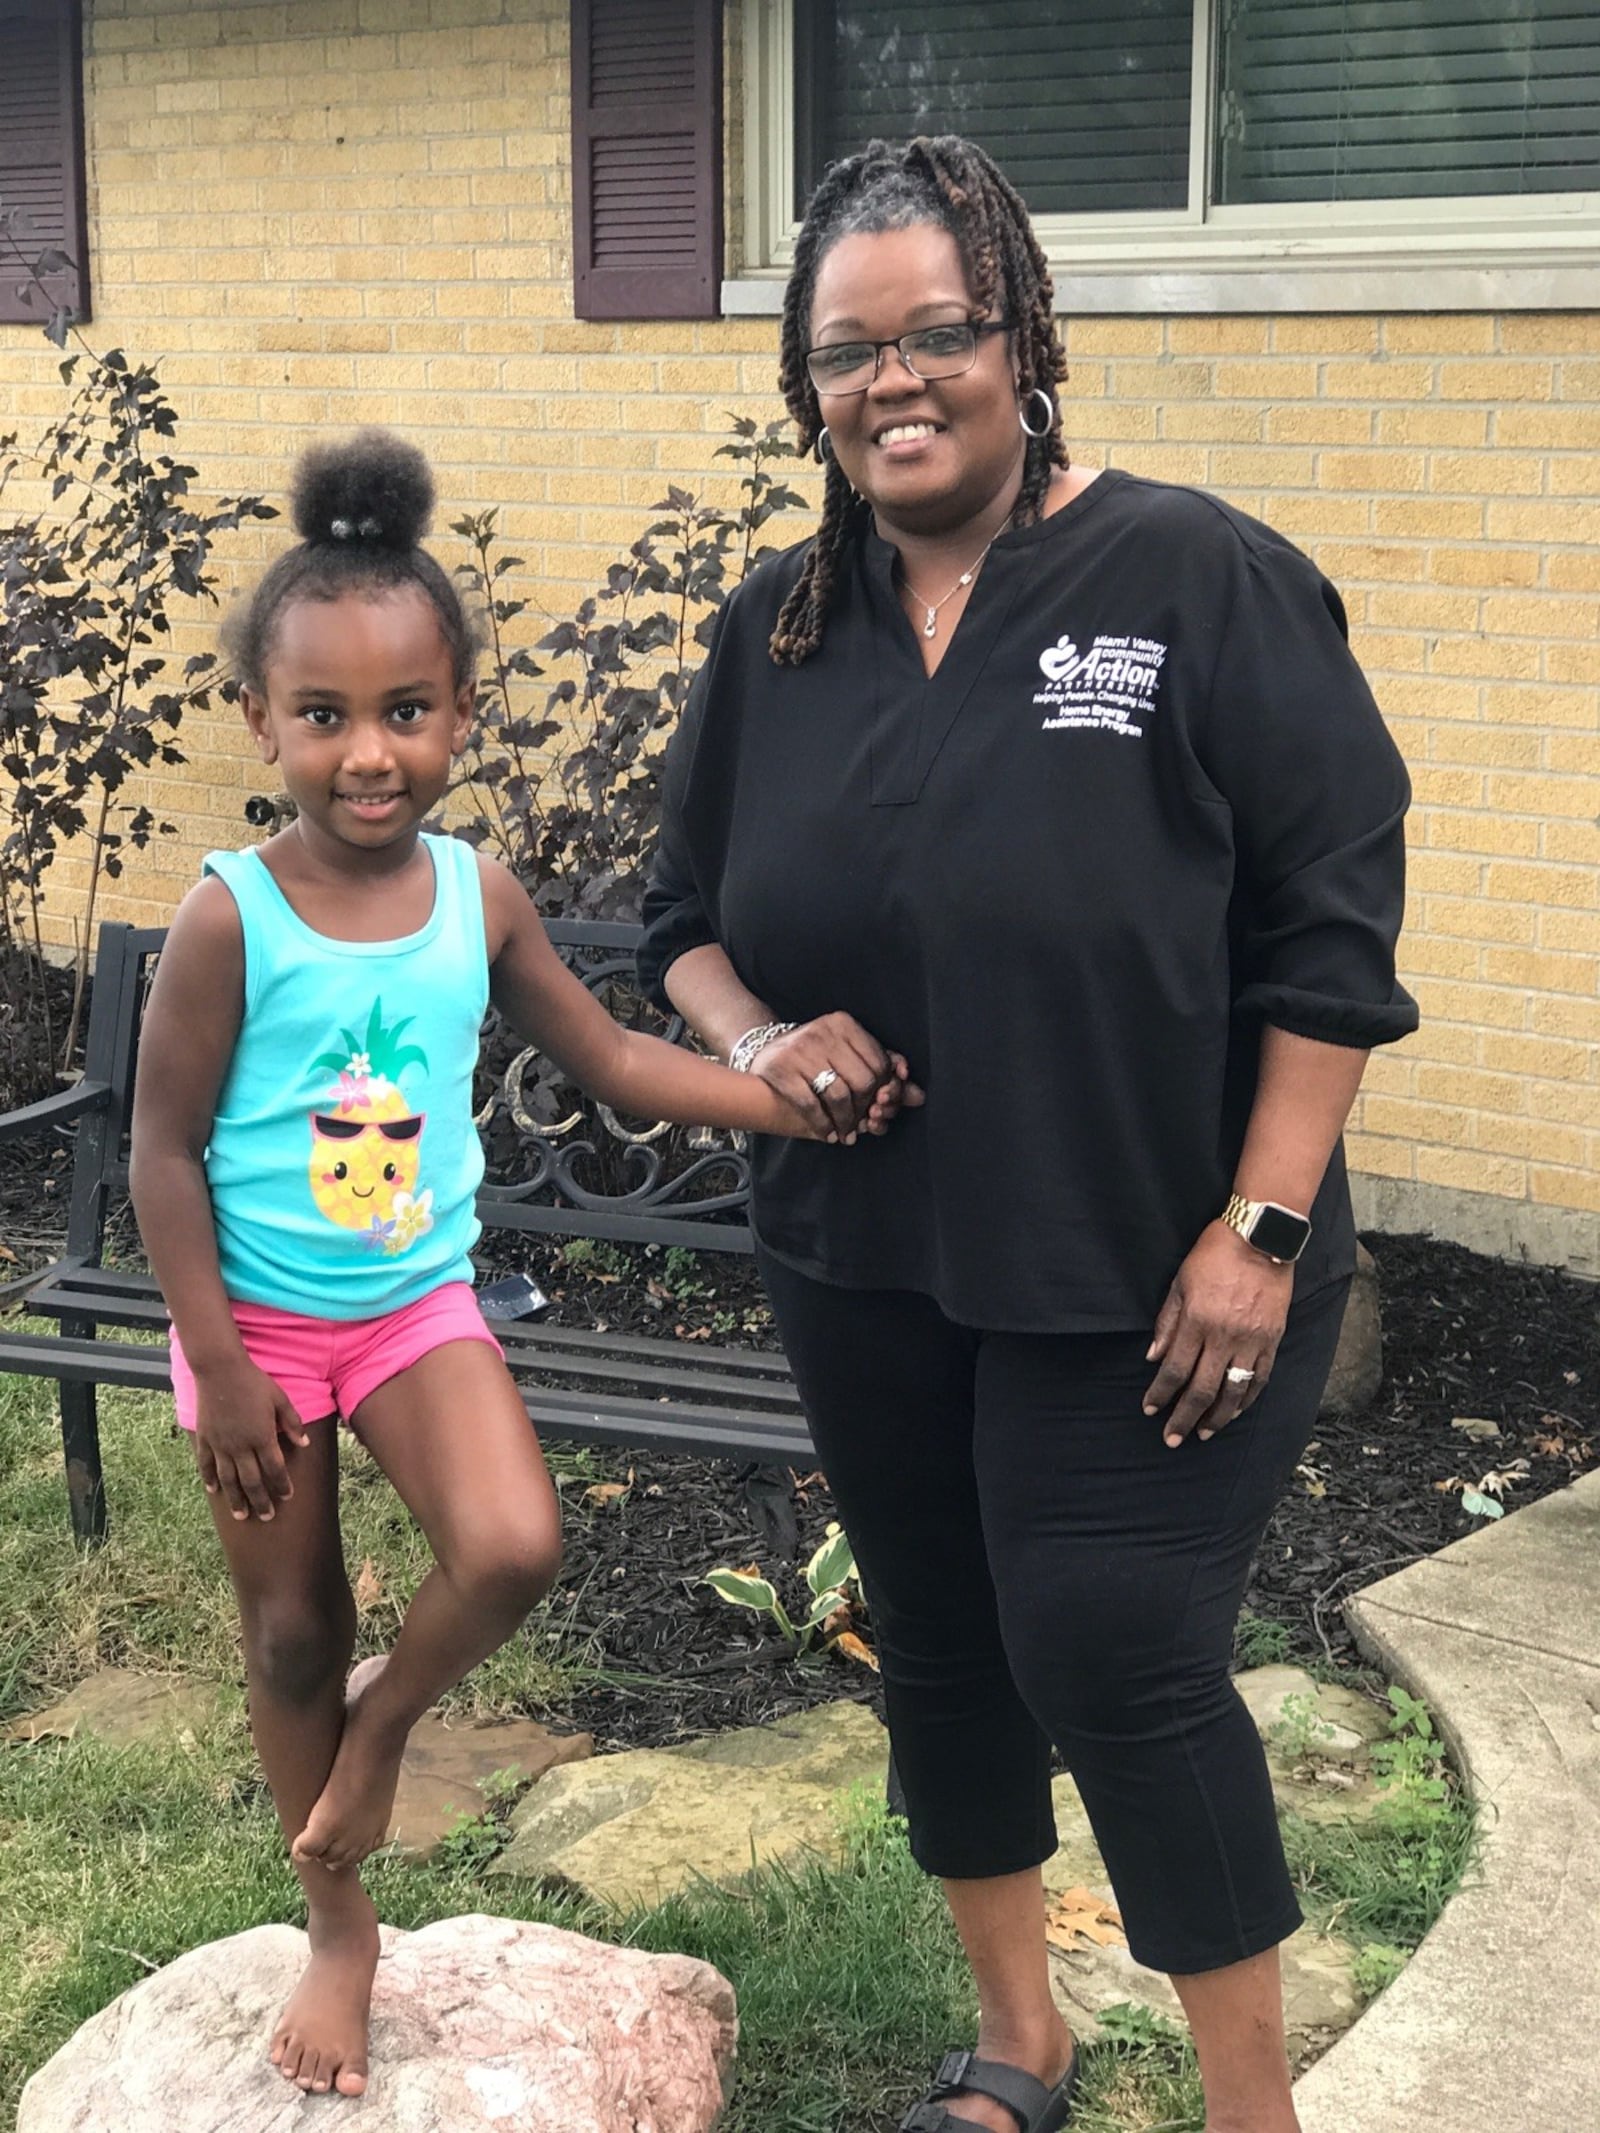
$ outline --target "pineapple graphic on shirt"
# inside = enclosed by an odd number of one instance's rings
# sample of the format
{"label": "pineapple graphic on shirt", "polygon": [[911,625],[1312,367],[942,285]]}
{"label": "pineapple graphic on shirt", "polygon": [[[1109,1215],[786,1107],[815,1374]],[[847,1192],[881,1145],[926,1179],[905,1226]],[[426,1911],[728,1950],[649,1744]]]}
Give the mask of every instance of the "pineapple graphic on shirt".
{"label": "pineapple graphic on shirt", "polygon": [[321,1214],[330,1222],[359,1234],[368,1249],[390,1255],[403,1252],[432,1227],[432,1192],[417,1192],[424,1115],[413,1111],[399,1084],[406,1067],[429,1064],[421,1047],[400,1041],[413,1016],[384,1024],[381,999],[374,999],[364,1037],[341,1029],[342,1050],[328,1050],[313,1062],[314,1067],[331,1071],[338,1077],[311,1118],[310,1192]]}

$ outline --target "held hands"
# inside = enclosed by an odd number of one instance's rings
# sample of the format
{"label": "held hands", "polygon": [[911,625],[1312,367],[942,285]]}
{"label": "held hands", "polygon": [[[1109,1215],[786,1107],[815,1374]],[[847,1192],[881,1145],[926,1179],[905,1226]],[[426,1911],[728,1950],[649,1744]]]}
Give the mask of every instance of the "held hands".
{"label": "held hands", "polygon": [[853,1145],[859,1132],[886,1133],[902,1106],[917,1107],[925,1101],[923,1091],[909,1079],[909,1065],[902,1055],[886,1050],[848,1014],[832,1013],[807,1023],[763,1046],[748,1070],[763,1079],[806,1119],[811,1137]]}
{"label": "held hands", "polygon": [[[1160,1365],[1143,1401],[1146,1415],[1171,1407],[1162,1429],[1165,1443],[1179,1447],[1192,1430],[1205,1442],[1252,1404],[1268,1382],[1286,1320],[1293,1290],[1293,1266],[1272,1261],[1219,1221],[1209,1224],[1179,1270],[1159,1314],[1148,1358]],[[1229,1369],[1252,1374],[1230,1383]]]}
{"label": "held hands", "polygon": [[294,1490],[280,1439],[286,1438],[302,1450],[310,1444],[303,1421],[277,1383],[242,1354],[223,1365],[196,1373],[198,1408],[195,1442],[197,1463],[207,1494],[223,1496],[234,1520],[272,1520],[277,1504],[291,1499]]}

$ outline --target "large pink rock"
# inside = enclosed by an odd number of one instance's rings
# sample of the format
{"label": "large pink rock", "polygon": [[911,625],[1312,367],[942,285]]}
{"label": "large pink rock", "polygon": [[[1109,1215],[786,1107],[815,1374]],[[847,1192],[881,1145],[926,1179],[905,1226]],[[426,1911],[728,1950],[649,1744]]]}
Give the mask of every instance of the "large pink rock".
{"label": "large pink rock", "polygon": [[304,1935],[289,1926],[263,1926],[191,1952],[137,1984],[90,2020],[30,2081],[23,2095],[16,2133],[216,2133],[221,2125],[271,2133],[302,2129],[309,2113],[372,2133],[707,2133],[720,2116],[735,2054],[737,2021],[733,1989],[717,1971],[697,1959],[614,1948],[555,1928],[480,1915],[454,1918],[410,1934],[386,1928],[373,2005],[373,2079],[359,2102],[307,2097],[282,2079],[265,2059],[272,2026],[307,1959]]}

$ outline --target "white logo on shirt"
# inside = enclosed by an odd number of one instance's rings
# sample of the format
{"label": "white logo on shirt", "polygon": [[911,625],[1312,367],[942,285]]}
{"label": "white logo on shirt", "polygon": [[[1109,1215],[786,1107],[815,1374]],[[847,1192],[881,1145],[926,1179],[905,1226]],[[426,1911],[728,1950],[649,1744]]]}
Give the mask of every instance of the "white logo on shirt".
{"label": "white logo on shirt", "polygon": [[1140,721],[1152,708],[1168,646],[1136,636],[1097,634],[1088,652],[1081,652],[1070,634],[1065,634],[1040,654],[1039,665],[1046,684],[1033,698],[1034,705],[1045,710],[1042,731],[1101,730],[1142,738],[1144,728]]}

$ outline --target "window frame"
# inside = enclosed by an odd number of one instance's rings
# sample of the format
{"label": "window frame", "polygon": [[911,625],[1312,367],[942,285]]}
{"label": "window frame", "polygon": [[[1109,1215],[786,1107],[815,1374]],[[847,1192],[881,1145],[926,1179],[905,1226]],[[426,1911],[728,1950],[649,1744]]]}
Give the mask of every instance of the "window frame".
{"label": "window frame", "polygon": [[[1515,195],[1465,195],[1389,201],[1226,206],[1210,203],[1222,0],[1195,0],[1193,83],[1188,200],[1183,210],[1035,218],[1035,229],[1050,260],[1059,310],[1083,313],[1543,309],[1600,309],[1600,192]],[[723,287],[724,310],[754,314],[773,310],[792,261],[796,224],[789,209],[794,183],[794,0],[742,0],[746,257]]]}

